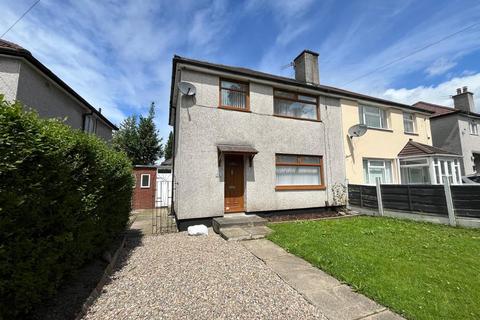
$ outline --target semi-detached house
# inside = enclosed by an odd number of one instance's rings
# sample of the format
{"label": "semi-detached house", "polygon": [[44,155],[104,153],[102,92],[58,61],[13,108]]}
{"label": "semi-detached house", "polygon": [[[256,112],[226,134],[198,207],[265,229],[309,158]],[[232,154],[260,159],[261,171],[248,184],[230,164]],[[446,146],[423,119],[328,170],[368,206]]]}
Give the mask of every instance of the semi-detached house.
{"label": "semi-detached house", "polygon": [[457,89],[456,94],[452,96],[453,100],[453,108],[434,104],[426,102],[417,102],[414,107],[423,109],[434,113],[430,119],[432,129],[433,145],[435,146],[463,156],[461,166],[462,175],[471,176],[480,176],[480,113],[476,112],[473,95],[466,86]]}
{"label": "semi-detached house", "polygon": [[105,140],[111,140],[113,131],[119,129],[101,113],[62,80],[32,55],[30,51],[16,44],[0,39],[0,94],[4,96],[7,101],[20,101],[28,108],[34,109],[43,118],[57,118],[73,128],[96,135]]}
{"label": "semi-detached house", "polygon": [[[173,209],[181,229],[196,223],[209,223],[212,218],[235,212],[257,213],[275,211],[323,208],[345,204],[345,187],[348,179],[360,183],[364,182],[364,163],[369,163],[368,177],[380,176],[372,168],[383,160],[383,176],[390,170],[392,179],[398,164],[398,154],[414,140],[418,140],[419,146],[430,146],[428,111],[397,103],[319,84],[318,53],[305,50],[294,59],[295,79],[277,76],[248,69],[217,64],[175,56],[173,60],[169,124],[174,127],[173,189]],[[347,133],[349,126],[363,122],[368,126],[376,127],[379,120],[387,125],[368,133],[371,137],[354,138],[353,143]],[[414,126],[407,135],[402,128],[400,138],[396,137],[393,144],[388,143],[392,136],[399,134],[397,120],[404,124],[405,115],[413,115]],[[183,94],[179,89],[179,82],[186,82],[196,89],[195,95]],[[375,152],[382,145],[389,150],[385,153]]]}

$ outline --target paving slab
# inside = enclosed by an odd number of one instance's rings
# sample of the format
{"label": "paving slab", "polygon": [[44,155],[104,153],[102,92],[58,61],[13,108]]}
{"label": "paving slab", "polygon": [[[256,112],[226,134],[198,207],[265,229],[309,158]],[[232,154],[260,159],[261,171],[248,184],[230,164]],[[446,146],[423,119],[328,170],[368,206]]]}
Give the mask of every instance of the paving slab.
{"label": "paving slab", "polygon": [[262,239],[242,243],[245,248],[260,259],[278,275],[282,279],[314,305],[331,320],[355,320],[359,319],[382,320],[401,320],[403,318],[387,309],[383,306],[368,298],[360,294],[355,292],[347,285],[342,283],[336,279],[302,259],[287,252],[282,248],[268,240]]}
{"label": "paving slab", "polygon": [[[328,289],[342,285],[342,283],[333,277],[313,266],[307,262],[297,257],[293,259],[289,256],[283,256],[269,261],[267,265],[283,279],[299,291],[304,292],[318,288]],[[297,263],[296,259],[302,260],[304,263]]]}
{"label": "paving slab", "polygon": [[243,227],[244,230],[250,234],[252,240],[253,239],[261,239],[265,237],[271,233],[272,231],[271,229],[265,226],[256,226],[252,227]]}
{"label": "paving slab", "polygon": [[284,250],[270,241],[265,239],[261,239],[259,240],[255,240],[242,243],[249,251],[262,260],[266,260],[273,259],[280,256],[289,254]]}
{"label": "paving slab", "polygon": [[400,316],[396,314],[389,310],[385,310],[381,312],[364,318],[361,320],[400,320],[405,319]]}
{"label": "paving slab", "polygon": [[346,320],[349,319],[359,319],[382,311],[386,309],[385,307],[378,304],[372,300],[360,294],[353,292],[349,286],[345,285],[342,285],[327,289],[323,289],[319,287],[302,292],[305,297],[316,306],[319,306],[320,310],[330,319]]}

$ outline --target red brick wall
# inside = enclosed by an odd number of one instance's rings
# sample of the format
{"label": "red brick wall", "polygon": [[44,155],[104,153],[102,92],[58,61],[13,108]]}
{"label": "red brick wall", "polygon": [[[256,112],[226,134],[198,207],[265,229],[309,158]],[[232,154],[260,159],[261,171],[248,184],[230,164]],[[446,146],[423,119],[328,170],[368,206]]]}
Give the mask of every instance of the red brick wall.
{"label": "red brick wall", "polygon": [[[151,209],[155,207],[156,178],[157,170],[156,168],[140,168],[134,167],[135,185],[133,197],[133,209]],[[150,174],[150,186],[147,188],[141,188],[141,174]]]}

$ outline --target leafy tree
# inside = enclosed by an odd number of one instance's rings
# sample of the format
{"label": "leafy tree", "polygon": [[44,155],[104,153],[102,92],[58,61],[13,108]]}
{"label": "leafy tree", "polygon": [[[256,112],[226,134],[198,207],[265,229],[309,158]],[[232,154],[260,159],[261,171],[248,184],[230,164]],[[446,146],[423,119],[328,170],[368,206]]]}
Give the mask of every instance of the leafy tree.
{"label": "leafy tree", "polygon": [[132,164],[139,164],[143,165],[152,164],[161,157],[163,157],[162,138],[159,138],[157,129],[154,122],[155,110],[155,106],[153,102],[152,103],[147,117],[140,116],[137,122],[137,116],[131,116],[125,119],[120,126],[119,131],[115,133],[113,140],[113,144],[116,149],[124,151],[132,162]]}
{"label": "leafy tree", "polygon": [[165,148],[165,159],[171,159],[173,155],[173,132],[171,131],[168,138]]}

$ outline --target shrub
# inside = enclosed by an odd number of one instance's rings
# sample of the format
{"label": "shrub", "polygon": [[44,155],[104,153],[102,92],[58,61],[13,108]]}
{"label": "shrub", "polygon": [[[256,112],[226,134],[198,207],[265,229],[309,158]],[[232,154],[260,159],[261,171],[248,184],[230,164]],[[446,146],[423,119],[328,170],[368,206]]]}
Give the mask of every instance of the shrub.
{"label": "shrub", "polygon": [[57,120],[40,119],[36,113],[23,110],[20,103],[7,103],[0,95],[0,306],[0,318],[14,318],[27,317],[34,307],[54,294],[64,278],[76,270],[91,258],[101,253],[113,238],[123,231],[128,221],[130,211],[133,181],[130,163],[124,154],[115,151],[97,137],[72,129]]}

